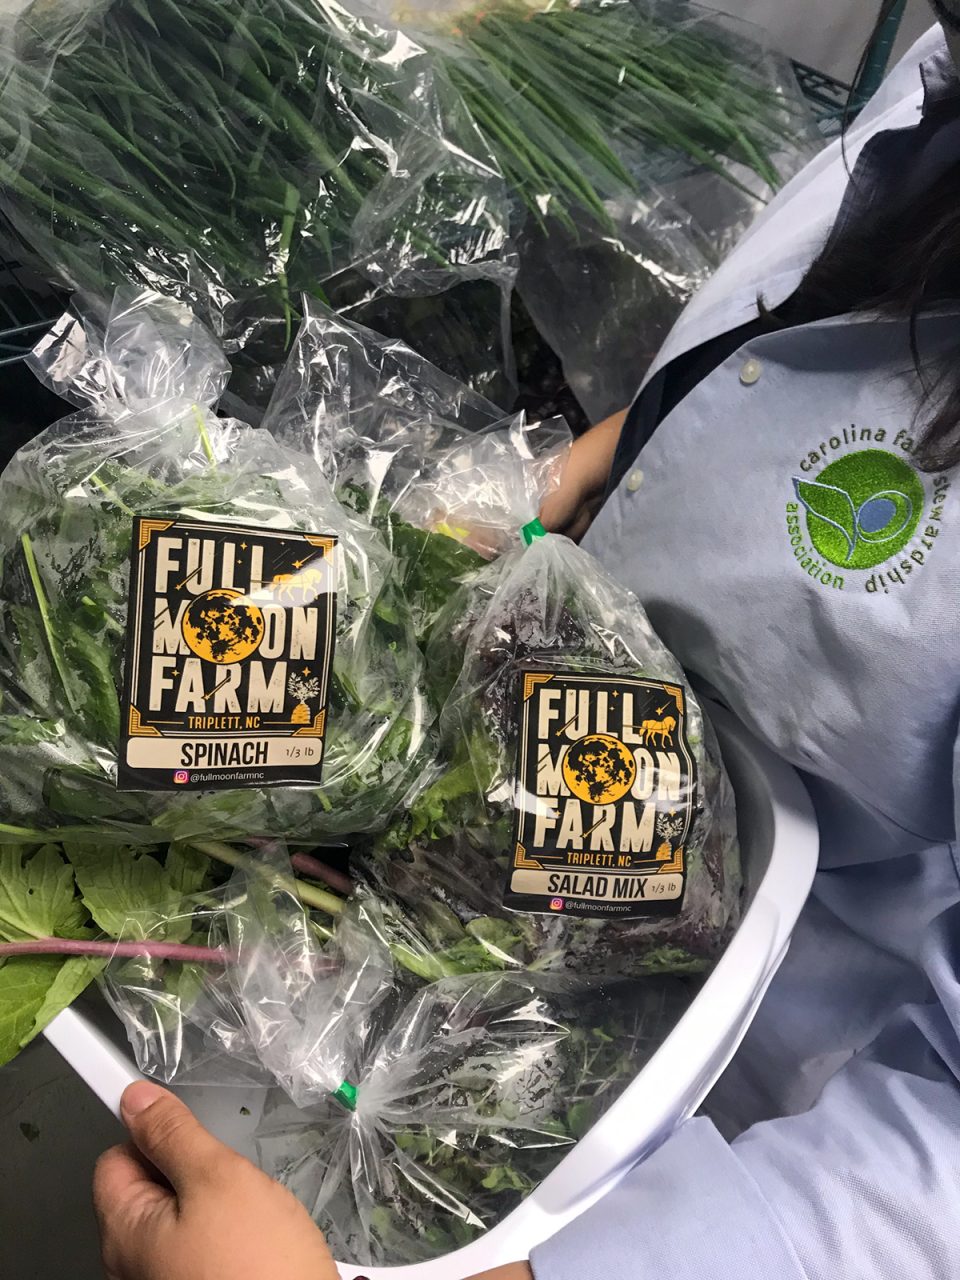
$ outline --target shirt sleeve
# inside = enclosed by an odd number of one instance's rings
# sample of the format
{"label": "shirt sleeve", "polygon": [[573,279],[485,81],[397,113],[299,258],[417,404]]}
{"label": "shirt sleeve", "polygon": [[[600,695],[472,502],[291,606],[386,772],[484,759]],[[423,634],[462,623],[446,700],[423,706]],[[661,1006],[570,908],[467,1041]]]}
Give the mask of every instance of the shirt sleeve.
{"label": "shirt sleeve", "polygon": [[707,1118],[692,1119],[598,1204],[532,1253],[535,1280],[838,1280],[900,1280],[904,1277],[960,1277],[960,1241],[956,1208],[960,1171],[960,909],[955,899],[925,926],[921,964],[929,984],[929,1001],[901,1007],[877,1038],[834,1076],[815,1104],[804,1113],[755,1125],[730,1145]]}

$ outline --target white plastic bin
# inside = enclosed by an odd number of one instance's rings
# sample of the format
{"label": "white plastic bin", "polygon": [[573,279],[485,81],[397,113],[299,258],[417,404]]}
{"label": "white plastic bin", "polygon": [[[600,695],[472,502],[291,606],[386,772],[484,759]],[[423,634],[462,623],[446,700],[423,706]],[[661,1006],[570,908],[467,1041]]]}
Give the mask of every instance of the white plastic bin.
{"label": "white plastic bin", "polygon": [[[741,1042],[762,997],[785,954],[792,931],[811,886],[819,853],[817,828],[809,798],[796,774],[758,743],[728,713],[710,709],[735,792],[746,883],[746,910],[739,930],[702,989],[667,1039],[613,1106],[521,1206],[477,1242],[432,1262],[397,1268],[361,1268],[346,1262],[339,1267],[347,1280],[361,1273],[375,1280],[460,1280],[484,1269],[522,1257],[599,1199],[629,1168],[660,1145],[681,1121],[697,1109]],[[123,1088],[139,1076],[124,1044],[119,1023],[105,1021],[92,1006],[73,1007],[57,1017],[46,1030],[47,1038],[115,1114]],[[179,1091],[209,1128],[238,1149],[253,1156],[252,1134],[263,1105],[265,1091],[193,1087]]]}

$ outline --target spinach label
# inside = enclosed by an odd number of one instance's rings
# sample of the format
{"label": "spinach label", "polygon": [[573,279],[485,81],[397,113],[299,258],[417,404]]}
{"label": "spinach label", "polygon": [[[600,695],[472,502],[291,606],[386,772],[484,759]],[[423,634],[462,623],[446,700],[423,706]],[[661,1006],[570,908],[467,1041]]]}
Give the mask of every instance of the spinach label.
{"label": "spinach label", "polygon": [[209,789],[320,782],[329,678],[334,645],[337,539],[331,536],[201,520],[136,517],[134,523],[118,785],[121,790]]}

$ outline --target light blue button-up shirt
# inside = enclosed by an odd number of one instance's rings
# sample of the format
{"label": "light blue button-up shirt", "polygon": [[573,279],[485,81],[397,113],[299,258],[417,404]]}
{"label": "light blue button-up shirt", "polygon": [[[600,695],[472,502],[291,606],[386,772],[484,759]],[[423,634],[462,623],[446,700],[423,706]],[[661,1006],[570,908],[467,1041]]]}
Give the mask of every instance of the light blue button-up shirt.
{"label": "light blue button-up shirt", "polygon": [[[599,1204],[532,1254],[537,1280],[952,1280],[960,1279],[960,913],[955,780],[960,770],[960,473],[925,474],[912,462],[918,392],[905,323],[856,315],[760,336],[721,364],[663,420],[604,508],[587,540],[590,550],[639,594],[665,641],[755,732],[806,775],[822,826],[821,872],[786,959],[740,1052],[698,1118],[689,1122]],[[791,295],[840,213],[849,209],[847,169],[838,144],[822,154],[777,199],[680,320],[650,376],[676,356],[752,319],[759,294],[773,307]],[[847,162],[872,190],[892,177],[901,193],[960,156],[956,117],[916,149],[904,145],[931,101],[959,91],[940,31],[935,28],[900,63],[846,140]],[[956,344],[960,315],[942,313],[921,320],[920,342],[928,355]]]}

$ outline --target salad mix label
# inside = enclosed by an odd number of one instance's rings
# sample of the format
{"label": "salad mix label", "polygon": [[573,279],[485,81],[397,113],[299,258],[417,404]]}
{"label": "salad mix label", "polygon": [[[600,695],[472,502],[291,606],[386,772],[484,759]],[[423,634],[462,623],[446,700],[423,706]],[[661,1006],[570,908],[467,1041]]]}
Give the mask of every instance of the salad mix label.
{"label": "salad mix label", "polygon": [[696,815],[696,765],[687,741],[684,692],[680,687],[653,680],[529,670],[522,671],[515,830],[505,905],[520,911],[632,917],[674,915],[681,909],[686,879],[685,847]]}
{"label": "salad mix label", "polygon": [[205,519],[138,517],[134,520],[118,786],[122,791],[261,787],[320,781],[336,610],[336,538],[330,535],[260,528]]}

